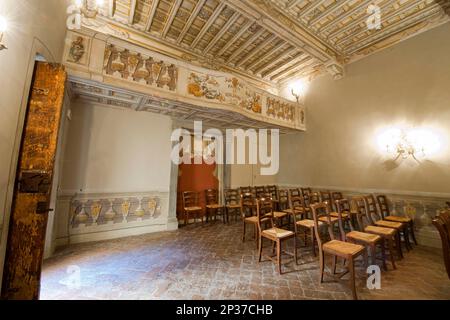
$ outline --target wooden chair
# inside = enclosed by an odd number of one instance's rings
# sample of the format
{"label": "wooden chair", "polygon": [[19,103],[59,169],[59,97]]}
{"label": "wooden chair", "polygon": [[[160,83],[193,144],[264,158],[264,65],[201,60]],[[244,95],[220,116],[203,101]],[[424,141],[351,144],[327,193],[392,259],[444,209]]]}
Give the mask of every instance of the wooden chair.
{"label": "wooden chair", "polygon": [[312,194],[312,191],[310,187],[301,187],[300,189],[303,196],[306,196],[310,194],[311,192]]}
{"label": "wooden chair", "polygon": [[[316,241],[314,231],[314,221],[307,216],[310,211],[310,207],[306,205],[304,197],[298,193],[298,189],[290,189],[290,210],[284,210],[288,213],[293,217],[294,224],[294,228],[296,236],[303,236],[305,246],[307,246],[308,236],[309,234],[311,248],[313,255],[316,256],[315,243]],[[323,223],[319,221],[322,226]]]}
{"label": "wooden chair", "polygon": [[396,269],[394,250],[394,244],[396,241],[398,233],[397,230],[390,228],[375,226],[368,217],[367,211],[367,206],[365,201],[363,197],[352,197],[352,203],[355,211],[351,212],[356,216],[357,223],[359,227],[359,231],[373,234],[378,235],[383,238],[385,244],[387,244],[390,259],[393,269]]}
{"label": "wooden chair", "polygon": [[[274,218],[275,225],[281,227],[289,224],[289,214],[283,210],[287,209],[289,205],[289,201],[288,190],[283,189],[278,191],[278,193],[279,197],[278,202],[273,202],[274,206],[273,207],[277,210],[273,212]],[[271,198],[270,193],[266,195]],[[286,217],[288,221],[283,221]]]}
{"label": "wooden chair", "polygon": [[210,216],[214,216],[214,220],[218,219],[217,218],[217,214],[221,216],[224,224],[227,222],[226,211],[225,209],[224,211],[224,206],[219,204],[219,194],[217,189],[208,189],[206,190],[205,190],[206,212],[206,222],[208,222]]}
{"label": "wooden chair", "polygon": [[334,204],[332,204],[332,200],[330,191],[321,191],[323,190],[319,191],[320,201],[323,202],[328,201],[328,203],[330,203],[332,207],[331,208],[332,211],[333,209]]}
{"label": "wooden chair", "polygon": [[280,207],[279,206],[279,190],[277,186],[275,185],[269,185],[267,186],[266,187],[266,191],[271,197],[274,204],[274,209],[280,211],[281,211]]}
{"label": "wooden chair", "polygon": [[256,213],[257,203],[255,197],[252,193],[245,193],[240,195],[241,201],[241,215],[243,223],[243,230],[242,241],[245,242],[246,230],[246,225],[248,224],[253,225],[254,231],[254,238],[256,242],[256,246],[258,246],[258,219]]}
{"label": "wooden chair", "polygon": [[265,196],[268,192],[264,186],[256,186],[255,189],[255,194],[257,199],[258,199]]}
{"label": "wooden chair", "polygon": [[[279,274],[281,274],[281,257],[282,253],[293,256],[296,264],[297,264],[297,252],[294,232],[276,227],[274,223],[273,208],[273,202],[271,198],[262,198],[257,200],[257,222],[259,238],[258,244],[259,252],[259,262],[261,262],[262,257],[263,239],[268,239],[276,245],[276,259],[269,255],[268,258],[276,263]],[[292,253],[281,250],[281,243],[289,239],[294,239],[294,252]],[[269,228],[263,227],[268,224]]]}
{"label": "wooden chair", "polygon": [[[334,205],[336,204],[336,200],[339,200],[344,199],[343,194],[342,196],[342,192],[332,192],[331,195],[331,200]],[[337,209],[335,206],[334,210],[337,211]]]}
{"label": "wooden chair", "polygon": [[411,246],[409,242],[408,228],[407,225],[397,222],[383,220],[381,215],[379,213],[377,208],[376,201],[373,195],[367,195],[363,197],[366,202],[367,210],[368,217],[372,224],[378,226],[383,227],[392,228],[397,230],[397,243],[398,247],[397,249],[400,257],[403,258],[401,235],[402,237],[402,234],[405,241],[406,250],[407,248],[408,252]]}
{"label": "wooden chair", "polygon": [[201,220],[203,224],[203,210],[201,206],[199,204],[199,194],[198,192],[190,191],[184,191],[182,195],[183,202],[184,224],[187,225],[190,217],[192,215],[194,215],[194,222],[195,224],[197,218],[201,217]]}
{"label": "wooden chair", "polygon": [[237,221],[237,217],[240,215],[241,211],[241,206],[239,190],[237,189],[225,189],[224,192],[225,207],[227,220],[228,224],[229,222],[229,218],[231,213],[233,213],[235,218],[235,222]]}
{"label": "wooden chair", "polygon": [[[374,265],[376,264],[376,250],[377,246],[381,248],[382,264],[384,269],[387,270],[386,264],[385,249],[384,240],[381,236],[355,230],[354,226],[352,224],[350,219],[343,219],[343,214],[345,213],[350,214],[350,204],[348,199],[335,200],[338,215],[339,225],[341,240],[358,244],[363,245],[367,251],[371,250],[371,264]],[[344,228],[344,223],[348,223],[351,231],[347,233]]]}
{"label": "wooden chair", "polygon": [[314,231],[317,239],[319,250],[319,265],[320,269],[319,278],[319,283],[320,285],[323,281],[325,266],[325,255],[329,255],[333,256],[333,260],[332,275],[335,276],[336,261],[338,257],[343,258],[347,263],[348,270],[338,275],[339,279],[348,272],[350,273],[350,278],[349,282],[352,293],[353,299],[357,299],[355,279],[355,268],[354,263],[357,258],[362,255],[365,255],[366,250],[362,245],[336,240],[333,232],[331,228],[331,221],[328,222],[328,233],[331,240],[327,241],[324,236],[320,231],[320,224],[319,217],[322,216],[330,218],[328,205],[325,203],[317,203],[311,205],[314,224]]}
{"label": "wooden chair", "polygon": [[321,202],[320,195],[318,192],[311,192],[310,194],[309,192],[307,199],[308,197],[309,202],[308,205],[311,206],[313,204],[319,203]]}
{"label": "wooden chair", "polygon": [[442,245],[443,255],[445,267],[450,280],[450,210],[442,212],[432,220],[433,225],[437,228],[441,239]]}
{"label": "wooden chair", "polygon": [[[377,195],[377,200],[382,218],[384,220],[402,223],[403,225],[404,223],[407,229],[409,235],[410,233],[411,235],[413,240],[416,245],[417,245],[417,241],[415,236],[414,227],[414,220],[408,217],[398,216],[391,215],[387,199],[388,198],[384,195]],[[409,239],[408,237],[408,241],[409,243]]]}

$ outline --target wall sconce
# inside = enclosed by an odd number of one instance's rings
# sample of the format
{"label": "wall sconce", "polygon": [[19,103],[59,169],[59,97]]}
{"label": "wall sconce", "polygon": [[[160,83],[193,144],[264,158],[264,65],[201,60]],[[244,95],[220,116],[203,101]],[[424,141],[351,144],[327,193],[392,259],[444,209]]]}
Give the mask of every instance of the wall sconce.
{"label": "wall sconce", "polygon": [[297,103],[298,103],[302,102],[308,86],[308,81],[305,79],[300,79],[290,83],[288,86],[292,95],[296,98]]}
{"label": "wall sconce", "polygon": [[80,10],[81,14],[85,16],[87,18],[94,18],[97,16],[99,7],[103,6],[104,2],[104,0],[75,0],[75,6]]}
{"label": "wall sconce", "polygon": [[2,41],[4,32],[7,30],[7,22],[5,18],[1,16],[0,17],[0,51],[8,48],[7,47]]}
{"label": "wall sconce", "polygon": [[428,154],[430,154],[436,151],[440,148],[440,143],[438,137],[428,130],[422,129],[417,129],[417,128],[408,130],[397,128],[393,128],[386,130],[378,136],[378,142],[381,149],[394,157],[394,161],[400,158],[403,159],[412,158],[420,163],[419,158],[423,158]]}

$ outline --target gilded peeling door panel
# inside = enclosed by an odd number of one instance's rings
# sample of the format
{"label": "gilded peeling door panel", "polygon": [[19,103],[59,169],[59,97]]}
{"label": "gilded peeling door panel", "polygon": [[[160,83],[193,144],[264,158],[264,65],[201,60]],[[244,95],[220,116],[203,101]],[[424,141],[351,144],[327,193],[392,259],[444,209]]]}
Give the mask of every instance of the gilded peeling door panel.
{"label": "gilded peeling door panel", "polygon": [[60,123],[66,75],[62,65],[37,62],[28,107],[22,139],[10,222],[2,288],[2,299],[37,299],[39,295],[41,270],[48,213],[58,133]]}

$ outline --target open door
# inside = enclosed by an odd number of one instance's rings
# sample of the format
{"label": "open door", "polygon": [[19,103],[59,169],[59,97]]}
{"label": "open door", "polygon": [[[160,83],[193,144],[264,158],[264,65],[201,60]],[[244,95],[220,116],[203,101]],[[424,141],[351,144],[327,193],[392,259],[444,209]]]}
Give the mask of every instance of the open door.
{"label": "open door", "polygon": [[58,134],[60,123],[64,94],[66,74],[62,65],[40,62],[36,62],[33,80],[30,92],[21,144],[15,183],[6,254],[1,295],[3,299],[39,299],[41,269],[44,249],[45,235],[48,215]]}

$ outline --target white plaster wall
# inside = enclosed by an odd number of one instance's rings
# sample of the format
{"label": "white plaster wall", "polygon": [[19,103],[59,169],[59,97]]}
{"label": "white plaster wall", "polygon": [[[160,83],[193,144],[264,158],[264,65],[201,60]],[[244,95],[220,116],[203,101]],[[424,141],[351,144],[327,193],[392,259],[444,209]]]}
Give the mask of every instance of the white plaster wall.
{"label": "white plaster wall", "polygon": [[[306,96],[307,118],[307,132],[281,137],[281,168],[278,181],[283,184],[296,184],[315,187],[333,187],[356,190],[370,189],[387,190],[410,193],[431,193],[450,194],[450,22],[352,64],[346,67],[346,76],[341,80],[335,81],[329,76],[323,76],[313,81]],[[385,126],[395,125],[404,122],[412,126],[424,126],[433,128],[441,139],[441,151],[419,164],[411,160],[398,162],[397,166],[385,162],[386,158],[377,149],[376,137],[378,130]]]}
{"label": "white plaster wall", "polygon": [[[62,171],[59,186],[59,198],[56,209],[55,230],[56,245],[65,244],[69,233],[69,206],[68,197],[78,194],[104,194],[106,198],[111,194],[130,194],[144,192],[160,192],[167,194],[170,188],[171,161],[170,156],[172,145],[170,139],[172,131],[172,121],[170,117],[147,112],[139,112],[132,110],[95,105],[88,103],[75,101],[71,103],[72,116],[68,126],[62,163]],[[163,212],[167,223],[168,223],[167,212]],[[163,209],[167,210],[166,204]]]}
{"label": "white plaster wall", "polygon": [[158,191],[169,192],[171,140],[172,123],[169,117],[146,112],[139,112],[118,108],[98,106],[82,103],[75,103],[72,107],[72,115],[63,164],[63,170],[60,187],[63,193],[97,193]]}
{"label": "white plaster wall", "polygon": [[57,62],[61,61],[64,42],[67,1],[63,0],[47,0],[43,1],[31,0],[1,0],[0,14],[7,18],[9,27],[4,36],[3,40],[9,49],[0,51],[0,108],[2,114],[0,118],[0,237],[0,280],[2,276],[11,201],[18,150],[23,125],[24,113],[26,106],[33,68],[33,61],[36,53],[43,55],[47,61]]}

